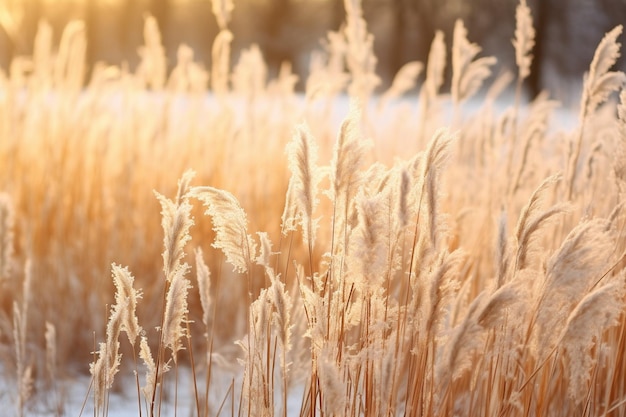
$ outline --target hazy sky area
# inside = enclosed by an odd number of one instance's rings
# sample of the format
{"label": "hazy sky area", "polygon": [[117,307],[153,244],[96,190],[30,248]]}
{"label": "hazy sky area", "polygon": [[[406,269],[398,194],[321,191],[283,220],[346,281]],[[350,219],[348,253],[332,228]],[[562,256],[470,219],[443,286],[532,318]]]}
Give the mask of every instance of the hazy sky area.
{"label": "hazy sky area", "polygon": [[[177,46],[184,42],[192,47],[197,60],[209,66],[212,42],[218,31],[209,0],[0,0],[3,28],[0,34],[0,65],[6,69],[12,56],[32,53],[32,44],[39,19],[44,18],[52,24],[57,42],[64,25],[73,18],[87,21],[88,50],[87,54],[90,66],[99,61],[117,65],[126,62],[133,68],[138,62],[137,48],[143,43],[142,32],[144,17],[150,13],[156,17],[162,32],[170,67],[175,64]],[[443,30],[449,45],[454,22],[458,18],[462,18],[469,30],[469,38],[483,47],[483,53],[498,56],[500,68],[515,68],[512,44],[516,0],[362,0],[369,31],[375,35],[375,51],[378,58],[377,71],[387,84],[402,64],[412,60],[425,61],[435,30]],[[547,87],[557,91],[565,89],[564,84],[581,79],[603,34],[626,20],[626,0],[527,0],[532,10],[538,41],[536,48],[533,74],[528,85],[534,91]],[[282,61],[290,61],[301,79],[306,75],[311,50],[322,47],[321,41],[329,30],[338,30],[344,18],[343,0],[236,0],[230,28],[234,34],[234,53],[253,43],[260,45],[271,71],[275,72]]]}

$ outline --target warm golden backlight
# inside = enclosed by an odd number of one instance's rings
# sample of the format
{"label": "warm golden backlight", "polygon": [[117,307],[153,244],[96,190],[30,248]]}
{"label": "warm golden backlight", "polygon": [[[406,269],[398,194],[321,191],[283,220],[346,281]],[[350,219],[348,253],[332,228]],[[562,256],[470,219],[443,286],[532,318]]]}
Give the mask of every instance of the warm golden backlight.
{"label": "warm golden backlight", "polygon": [[[0,2],[4,65],[0,82],[0,415],[192,416],[622,416],[626,400],[625,303],[626,75],[619,70],[622,26],[611,27],[596,38],[585,77],[568,90],[578,105],[563,109],[547,91],[535,95],[537,60],[546,52],[536,3],[511,3],[504,58],[476,40],[469,4],[451,0],[439,15],[434,2],[415,2],[450,24],[413,33],[410,15],[393,14],[406,2],[316,1],[40,1]],[[406,39],[387,29],[403,22]],[[417,44],[425,44],[422,58],[409,51]]]}

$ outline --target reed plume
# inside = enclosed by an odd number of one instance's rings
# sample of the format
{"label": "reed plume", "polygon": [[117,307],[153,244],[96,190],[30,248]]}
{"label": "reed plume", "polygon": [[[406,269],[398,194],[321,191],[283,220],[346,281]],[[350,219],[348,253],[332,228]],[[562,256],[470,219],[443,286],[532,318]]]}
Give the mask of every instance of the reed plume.
{"label": "reed plume", "polygon": [[539,294],[536,321],[538,328],[536,334],[540,344],[540,357],[543,357],[548,348],[552,348],[568,314],[592,286],[596,278],[608,262],[614,242],[611,232],[606,229],[607,223],[604,219],[592,219],[580,223],[569,233],[557,251],[548,259],[546,267],[546,277]]}
{"label": "reed plume", "polygon": [[623,27],[619,25],[605,35],[596,49],[589,71],[585,76],[583,83],[583,92],[580,107],[580,123],[568,161],[567,199],[572,199],[582,146],[584,131],[587,117],[594,113],[599,106],[614,92],[622,88],[626,82],[626,75],[621,71],[610,71],[620,55],[621,44],[616,40],[622,32]]}
{"label": "reed plume", "polygon": [[545,179],[533,193],[528,203],[522,208],[516,228],[515,235],[517,246],[517,252],[515,266],[515,270],[520,270],[528,267],[527,260],[529,258],[533,259],[540,248],[535,246],[540,237],[539,232],[542,228],[546,227],[553,219],[553,217],[566,211],[569,206],[563,203],[554,205],[546,210],[540,211],[541,204],[545,199],[545,195],[549,187],[561,180],[561,174],[556,174]]}
{"label": "reed plume", "polygon": [[533,26],[531,11],[527,4],[526,0],[521,0],[516,9],[516,21],[515,36],[513,43],[515,50],[515,58],[518,69],[518,82],[520,82],[530,75],[532,59],[531,52],[535,44],[535,30]]}
{"label": "reed plume", "polygon": [[346,64],[352,78],[348,87],[348,93],[353,97],[357,98],[363,103],[367,100],[373,91],[380,82],[380,78],[376,75],[375,68],[377,63],[377,59],[373,51],[374,45],[374,38],[372,34],[367,31],[367,23],[363,17],[362,0],[344,0],[344,5],[346,13],[346,24],[343,31],[347,48],[346,55]]}
{"label": "reed plume", "polygon": [[469,42],[467,38],[467,31],[462,21],[457,19],[454,27],[452,53],[452,78],[451,93],[453,102],[457,105],[465,101],[475,94],[480,88],[483,82],[491,73],[489,67],[496,63],[495,57],[484,57],[474,60],[475,56],[480,52],[481,48],[476,44]]}
{"label": "reed plume", "polygon": [[189,230],[193,223],[191,216],[191,212],[192,206],[186,200],[176,204],[162,195],[155,191],[155,195],[161,204],[162,226],[164,233],[163,244],[164,242],[163,261],[163,270],[167,280],[171,281],[177,270],[184,266],[181,261],[185,254],[184,249],[185,245],[190,239]]}
{"label": "reed plume", "polygon": [[[421,215],[427,216],[427,228],[433,249],[438,249],[440,244],[440,228],[442,225],[440,220],[438,207],[439,179],[443,168],[450,155],[450,144],[456,139],[456,135],[451,134],[447,129],[440,129],[436,131],[428,145],[424,155],[424,162],[421,166],[421,172],[418,181],[421,181],[421,185],[415,189],[419,192],[416,205],[419,211],[418,221]],[[422,210],[422,206],[425,202],[425,210]]]}
{"label": "reed plume", "polygon": [[510,310],[517,304],[523,302],[524,298],[516,282],[509,282],[494,291],[479,309],[477,312],[477,323],[486,329],[494,328],[499,324],[506,320],[506,313]]}
{"label": "reed plume", "polygon": [[387,246],[389,231],[385,212],[386,197],[380,193],[370,197],[361,192],[356,198],[356,206],[358,214],[358,222],[351,234],[350,240],[348,268],[355,278],[355,288],[368,298],[381,286],[385,277],[385,272],[389,267],[387,254],[388,250]]}
{"label": "reed plume", "polygon": [[160,90],[164,87],[166,79],[167,67],[165,52],[162,43],[161,35],[156,18],[152,16],[146,16],[144,24],[144,29],[143,33],[145,46],[140,47],[139,52],[141,60],[137,69],[137,74],[145,83],[147,87],[156,90]]}
{"label": "reed plume", "polygon": [[90,372],[93,378],[95,410],[102,410],[103,415],[107,415],[107,393],[112,387],[115,376],[118,372],[121,360],[119,336],[122,331],[126,332],[130,343],[133,347],[142,330],[138,323],[136,313],[137,301],[141,296],[141,292],[134,289],[133,284],[134,278],[127,269],[113,263],[111,267],[113,280],[116,288],[115,303],[111,310],[106,329],[106,342],[100,343],[97,358],[90,365]]}
{"label": "reed plume", "polygon": [[142,329],[138,322],[136,313],[137,301],[142,296],[141,292],[133,288],[134,278],[126,267],[122,267],[116,264],[112,264],[112,273],[115,286],[117,290],[115,296],[116,305],[124,306],[121,321],[121,330],[126,332],[130,343],[134,346],[137,338],[140,334]]}
{"label": "reed plume", "polygon": [[330,176],[331,186],[329,190],[328,196],[330,200],[344,207],[351,195],[355,194],[360,180],[360,170],[365,162],[366,153],[370,144],[364,137],[361,126],[361,113],[354,103],[349,115],[343,122],[341,126],[339,135],[333,149],[333,156],[331,162]]}
{"label": "reed plume", "polygon": [[594,348],[600,350],[604,344],[602,337],[603,332],[607,329],[618,324],[618,319],[623,312],[624,300],[624,289],[623,277],[618,277],[618,279],[595,289],[586,295],[571,312],[559,338],[558,344],[568,359],[568,392],[570,397],[577,405],[585,400],[592,378],[591,371],[597,360],[590,350]]}
{"label": "reed plume", "polygon": [[300,224],[302,229],[304,242],[311,248],[314,246],[317,222],[313,217],[314,212],[318,204],[317,193],[318,184],[321,179],[317,165],[317,147],[309,130],[306,125],[299,125],[292,140],[287,146],[287,151],[289,164],[289,168],[291,172],[289,191],[293,195],[295,207],[295,221]]}
{"label": "reed plume", "polygon": [[444,80],[446,61],[446,49],[444,37],[444,33],[440,30],[436,31],[429,51],[426,75],[426,81],[423,88],[426,93],[426,98],[431,102],[434,100],[443,84]]}
{"label": "reed plume", "polygon": [[[145,398],[149,402],[153,401],[155,391],[158,385],[157,376],[157,368],[148,344],[146,337],[141,336],[139,356],[143,361],[147,369],[146,372],[145,385],[141,388]],[[161,374],[168,370],[168,363],[161,364]]]}
{"label": "reed plume", "polygon": [[233,33],[223,28],[213,41],[212,52],[211,88],[220,99],[229,91],[229,77],[230,63],[231,43],[234,38]]}
{"label": "reed plume", "polygon": [[162,338],[162,345],[167,348],[171,349],[174,362],[178,362],[176,353],[183,348],[181,338],[188,336],[186,324],[186,317],[188,313],[187,293],[191,286],[190,282],[185,276],[189,267],[185,267],[177,269],[172,279],[167,294],[163,321]]}
{"label": "reed plume", "polygon": [[419,121],[418,140],[423,141],[425,137],[426,127],[428,119],[428,115],[433,111],[436,100],[445,79],[446,58],[447,54],[443,31],[437,30],[433,39],[430,47],[426,69],[426,78],[419,93]]}
{"label": "reed plume", "polygon": [[621,71],[610,71],[611,67],[615,64],[620,55],[621,44],[616,40],[621,34],[623,29],[622,25],[618,25],[604,36],[596,50],[587,75],[585,77],[583,87],[583,96],[581,102],[581,111],[583,115],[582,119],[585,115],[594,113],[598,106],[608,99],[609,95],[623,87],[626,80],[626,75]]}
{"label": "reed plume", "polygon": [[255,259],[256,245],[251,236],[247,234],[247,216],[237,200],[231,193],[208,186],[192,188],[189,195],[200,200],[206,208],[205,214],[211,216],[213,221],[213,228],[216,234],[215,240],[212,246],[223,251],[229,263],[240,273],[246,272]]}
{"label": "reed plume", "polygon": [[227,26],[231,19],[231,14],[234,9],[234,2],[231,0],[212,0],[212,11],[217,21],[220,30],[226,30]]}
{"label": "reed plume", "polygon": [[106,342],[99,343],[99,349],[97,353],[97,359],[90,364],[90,372],[93,379],[93,383],[95,411],[96,415],[102,414],[106,416],[106,404],[107,392],[112,388],[115,376],[119,371],[121,360],[119,337],[121,329],[125,306],[116,304],[113,308],[110,314],[106,329]]}
{"label": "reed plume", "polygon": [[399,97],[415,87],[417,83],[417,79],[424,67],[423,63],[416,61],[412,61],[403,65],[398,71],[395,76],[390,87],[384,92],[380,98],[380,107],[384,107],[384,104]]}

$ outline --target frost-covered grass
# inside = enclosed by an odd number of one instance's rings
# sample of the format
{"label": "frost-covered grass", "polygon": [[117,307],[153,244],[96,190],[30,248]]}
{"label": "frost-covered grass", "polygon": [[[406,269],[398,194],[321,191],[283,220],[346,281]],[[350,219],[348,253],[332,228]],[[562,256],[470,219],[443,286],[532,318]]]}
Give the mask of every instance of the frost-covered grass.
{"label": "frost-covered grass", "polygon": [[[0,354],[2,361],[0,404],[17,415],[157,415],[339,416],[424,415],[453,416],[623,415],[626,392],[624,286],[626,240],[623,201],[626,178],[626,97],[623,73],[610,71],[620,49],[618,27],[602,39],[583,85],[579,110],[560,109],[547,93],[525,100],[522,87],[531,59],[534,35],[525,2],[520,2],[514,36],[518,67],[515,74],[489,78],[493,59],[482,56],[459,21],[451,41],[436,33],[427,65],[412,62],[399,71],[390,89],[378,95],[372,43],[357,1],[346,1],[347,25],[329,36],[326,50],[313,58],[305,92],[297,95],[288,65],[269,81],[260,51],[253,46],[231,65],[228,2],[215,2],[221,30],[215,41],[212,68],[202,69],[189,49],[181,46],[175,70],[167,75],[158,29],[153,18],[147,18],[141,66],[132,72],[123,67],[100,67],[84,82],[84,25],[71,23],[55,51],[48,26],[41,24],[33,57],[16,59],[8,76],[0,78]],[[452,79],[446,79],[446,42],[452,45]]]}

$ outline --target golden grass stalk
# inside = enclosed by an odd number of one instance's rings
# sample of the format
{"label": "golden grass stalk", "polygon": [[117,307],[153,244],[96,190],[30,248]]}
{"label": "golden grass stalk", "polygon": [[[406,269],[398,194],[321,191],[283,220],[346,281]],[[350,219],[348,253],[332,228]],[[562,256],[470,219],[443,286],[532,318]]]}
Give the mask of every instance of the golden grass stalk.
{"label": "golden grass stalk", "polygon": [[626,74],[620,71],[609,71],[620,55],[621,44],[616,40],[622,32],[623,26],[619,25],[605,35],[596,49],[589,71],[584,78],[582,95],[580,107],[580,125],[569,158],[567,170],[567,198],[572,199],[574,188],[583,141],[583,136],[587,117],[593,114],[600,105],[607,100],[612,93],[622,88],[626,82]]}
{"label": "golden grass stalk", "polygon": [[137,338],[140,334],[142,329],[138,322],[136,313],[137,301],[141,296],[141,291],[135,290],[133,287],[134,278],[126,267],[122,267],[116,264],[112,264],[112,273],[115,286],[117,290],[115,295],[116,305],[125,306],[121,320],[121,330],[126,332],[131,345],[134,346]]}
{"label": "golden grass stalk", "polygon": [[546,277],[538,297],[538,306],[536,311],[537,339],[539,341],[540,357],[544,357],[546,352],[553,347],[568,313],[595,283],[594,280],[606,266],[611,256],[614,242],[611,232],[606,230],[607,222],[601,219],[594,219],[581,222],[569,233],[559,248],[548,260],[546,266]]}
{"label": "golden grass stalk", "polygon": [[[516,9],[516,20],[515,37],[513,41],[515,52],[515,58],[518,69],[518,76],[515,90],[514,117],[513,131],[511,137],[511,144],[509,152],[509,168],[512,164],[513,155],[516,151],[518,136],[518,123],[520,102],[521,98],[523,81],[530,75],[530,70],[532,62],[532,56],[531,52],[535,42],[535,31],[533,25],[531,11],[525,0],[521,0]],[[527,149],[525,150],[520,169],[520,174],[525,162]],[[518,178],[515,182],[514,189],[517,189]]]}
{"label": "golden grass stalk", "polygon": [[426,127],[428,116],[432,111],[437,97],[445,79],[445,71],[447,54],[443,31],[437,30],[431,44],[428,56],[426,71],[426,78],[419,95],[420,102],[419,109],[419,122],[418,139],[421,144],[425,137]]}
{"label": "golden grass stalk", "polygon": [[426,73],[426,81],[424,87],[429,103],[436,98],[444,82],[446,59],[446,49],[444,37],[444,34],[441,30],[436,31],[429,51],[427,68]]}
{"label": "golden grass stalk", "polygon": [[449,311],[451,302],[459,289],[459,280],[460,270],[467,256],[461,249],[451,253],[444,252],[438,255],[437,259],[432,266],[432,271],[427,278],[423,285],[427,287],[428,300],[424,300],[427,311],[423,316],[426,318],[425,327],[426,332],[425,337],[435,339],[443,324]]}
{"label": "golden grass stalk", "polygon": [[[557,102],[547,99],[547,95],[541,94],[533,101],[528,119],[524,121],[520,135],[522,147],[521,152],[513,144],[509,156],[510,170],[513,174],[513,154],[517,153],[521,153],[521,157],[518,163],[518,167],[513,176],[510,189],[512,194],[517,193],[524,183],[524,174],[528,174],[533,168],[530,164],[531,148],[538,145],[540,140],[546,136],[550,117],[554,108],[558,106]],[[514,138],[518,136],[516,131]]]}
{"label": "golden grass stalk", "polygon": [[14,248],[14,210],[11,197],[5,193],[0,193],[0,282],[9,278],[11,271],[11,265],[13,260]]}
{"label": "golden grass stalk", "polygon": [[516,257],[515,270],[520,270],[528,267],[527,259],[533,259],[539,248],[535,246],[540,237],[539,232],[542,228],[547,226],[553,218],[555,216],[562,213],[567,210],[569,206],[563,203],[554,205],[548,209],[540,211],[542,203],[545,199],[548,188],[562,179],[560,174],[555,174],[545,179],[533,193],[527,204],[522,208],[516,228],[515,235],[517,246],[517,253]]}
{"label": "golden grass stalk", "polygon": [[22,287],[22,297],[21,304],[16,301],[13,302],[13,339],[15,351],[15,356],[17,388],[17,412],[20,417],[24,416],[26,403],[32,394],[34,381],[32,377],[32,366],[28,363],[30,359],[27,356],[27,340],[29,309],[31,301],[32,271],[32,260],[27,260],[24,269],[25,278]]}
{"label": "golden grass stalk", "polygon": [[48,376],[49,386],[53,392],[54,398],[54,403],[57,413],[62,414],[63,412],[64,406],[61,399],[58,387],[59,383],[59,377],[57,371],[57,340],[56,327],[50,322],[46,321],[45,324],[45,333],[44,333],[46,357],[46,368]]}
{"label": "golden grass stalk", "polygon": [[618,126],[619,136],[616,150],[617,154],[614,160],[613,165],[614,173],[618,183],[617,185],[620,193],[626,192],[626,89],[624,89],[620,92],[619,99],[619,103],[617,108],[618,114]]}
{"label": "golden grass stalk", "polygon": [[619,96],[618,114],[619,126],[619,131],[623,141],[626,136],[626,89],[622,89]]}
{"label": "golden grass stalk", "polygon": [[293,304],[291,297],[285,289],[285,284],[278,279],[274,274],[272,268],[266,268],[266,272],[269,276],[271,282],[270,293],[268,297],[273,305],[275,310],[272,315],[272,322],[275,328],[276,333],[278,336],[278,342],[281,350],[280,363],[282,374],[282,400],[283,416],[287,416],[287,408],[290,364],[287,359],[289,353],[292,349],[292,337],[294,325],[292,323],[291,312]]}
{"label": "golden grass stalk", "polygon": [[32,394],[34,381],[32,375],[32,367],[26,362],[28,361],[26,347],[27,316],[27,312],[22,310],[17,302],[13,302],[13,333],[15,349],[17,390],[17,414],[21,417],[26,415],[25,409],[26,405]]}
{"label": "golden grass stalk", "polygon": [[491,329],[502,323],[506,318],[506,314],[514,305],[523,301],[523,297],[521,294],[516,282],[509,282],[492,293],[481,308],[477,312],[477,323],[486,329]]}
{"label": "golden grass stalk", "polygon": [[348,256],[348,273],[354,274],[355,287],[361,294],[367,298],[371,297],[377,289],[381,288],[387,272],[389,268],[387,251],[388,253],[389,232],[385,210],[386,198],[380,193],[370,197],[361,192],[356,196],[356,206],[358,214],[358,223],[350,235],[350,244]]}
{"label": "golden grass stalk", "polygon": [[619,276],[616,280],[595,289],[586,295],[571,312],[560,336],[558,344],[565,353],[568,360],[568,368],[569,373],[567,377],[568,395],[577,405],[585,401],[588,388],[593,381],[591,373],[593,366],[602,366],[597,363],[597,356],[592,354],[591,349],[595,348],[599,350],[603,348],[602,334],[607,329],[618,324],[618,319],[623,312],[624,302],[624,289],[623,276]]}
{"label": "golden grass stalk", "polygon": [[121,355],[119,352],[120,345],[119,340],[119,334],[121,330],[125,306],[121,305],[115,305],[112,310],[107,324],[106,333],[106,342],[99,343],[98,358],[90,364],[90,372],[93,378],[94,402],[94,406],[96,415],[107,415],[106,408],[107,393],[111,388],[113,384],[115,376],[118,372],[121,361]]}
{"label": "golden grass stalk", "polygon": [[581,103],[581,111],[585,114],[590,114],[594,113],[598,106],[608,99],[609,95],[622,87],[626,81],[626,75],[620,71],[610,71],[611,67],[615,64],[620,55],[620,49],[621,45],[617,40],[618,36],[621,35],[623,27],[619,25],[604,36],[597,48],[590,66],[589,71],[585,78],[583,88],[583,97]]}
{"label": "golden grass stalk", "polygon": [[[330,168],[330,186],[326,193],[333,205],[332,217],[330,253],[333,257],[340,253],[345,254],[349,245],[348,236],[350,206],[364,176],[361,170],[365,162],[366,153],[371,143],[364,139],[360,124],[361,122],[360,113],[356,107],[352,107],[350,114],[344,121],[341,126],[339,135],[334,145]],[[341,262],[334,265],[341,269],[343,266]]]}
{"label": "golden grass stalk", "polygon": [[173,69],[167,82],[167,89],[172,92],[177,93],[192,93],[203,94],[207,87],[208,81],[208,74],[202,68],[200,64],[194,62],[194,50],[187,45],[183,44],[178,47],[176,65]]}
{"label": "golden grass stalk", "polygon": [[380,108],[384,108],[385,104],[390,101],[398,98],[416,86],[418,77],[422,71],[424,67],[423,63],[416,61],[412,61],[403,65],[398,71],[395,76],[390,87],[380,96]]}
{"label": "golden grass stalk", "polygon": [[[314,212],[318,204],[317,193],[318,184],[321,178],[317,164],[317,146],[314,141],[311,133],[306,125],[299,125],[297,128],[292,140],[287,146],[287,150],[289,166],[291,173],[290,181],[289,192],[293,193],[295,208],[295,219],[300,225],[302,229],[304,242],[309,246],[310,256],[314,245],[317,226],[317,222],[313,217]],[[294,220],[287,219],[287,224]]]}
{"label": "golden grass stalk", "polygon": [[465,101],[475,94],[480,88],[483,82],[491,73],[489,67],[496,63],[495,57],[485,57],[474,60],[475,56],[480,52],[481,48],[476,44],[469,42],[467,38],[467,31],[462,21],[458,19],[455,24],[453,36],[452,57],[452,76],[451,93],[453,102],[456,106]]}
{"label": "golden grass stalk", "polygon": [[196,266],[196,274],[198,285],[198,289],[203,313],[202,318],[203,324],[209,329],[212,302],[211,291],[211,273],[209,268],[206,264],[204,260],[203,252],[201,248],[196,248],[195,252]]}
{"label": "golden grass stalk", "polygon": [[190,183],[195,174],[192,170],[186,171],[178,182],[177,196],[175,201],[170,200],[155,191],[154,193],[161,206],[161,223],[164,233],[163,244],[164,248],[163,253],[163,270],[168,283],[179,268],[187,268],[186,264],[181,264],[181,260],[185,256],[184,247],[191,238],[189,231],[191,227],[194,223],[191,214],[192,207],[188,200],[188,193],[190,190]]}
{"label": "golden grass stalk", "polygon": [[410,177],[407,169],[402,169],[400,175],[399,189],[397,196],[397,207],[398,229],[402,230],[406,227],[409,222],[409,218],[408,197],[410,193],[409,186],[410,188]]}
{"label": "golden grass stalk", "polygon": [[258,235],[260,244],[259,246],[259,254],[256,260],[256,264],[263,267],[267,272],[269,268],[273,272],[274,272],[271,266],[271,257],[280,253],[272,251],[272,243],[268,233],[266,232],[257,232],[257,237]]}
{"label": "golden grass stalk", "polygon": [[333,156],[331,162],[330,177],[331,185],[328,196],[336,204],[340,204],[343,209],[351,195],[355,194],[359,184],[360,176],[360,172],[365,162],[366,153],[370,144],[364,137],[361,126],[361,114],[359,109],[354,105],[351,109],[349,116],[342,123],[339,135],[333,149]]}
{"label": "golden grass stalk", "polygon": [[271,318],[270,311],[271,305],[269,301],[267,289],[262,289],[258,298],[250,304],[248,333],[243,339],[235,342],[243,351],[244,357],[238,361],[244,366],[243,373],[242,390],[240,402],[240,410],[250,415],[268,416],[273,415],[274,405],[274,380],[270,364],[271,352],[269,327]]}
{"label": "golden grass stalk", "polygon": [[53,61],[54,59],[52,46],[53,38],[53,33],[52,26],[47,22],[43,20],[38,21],[37,31],[35,37],[33,51],[33,75],[38,88],[44,90],[49,89],[52,85],[52,75],[49,70],[53,67]]}
{"label": "golden grass stalk", "polygon": [[46,344],[46,365],[51,382],[56,380],[56,347],[57,343],[56,330],[55,326],[46,320],[45,325],[45,331],[44,336]]}
{"label": "golden grass stalk", "polygon": [[112,308],[106,329],[106,342],[100,344],[97,358],[90,365],[90,372],[93,377],[95,411],[96,415],[101,411],[103,415],[107,415],[107,393],[112,386],[115,376],[118,372],[121,360],[119,336],[122,331],[126,332],[130,343],[134,348],[136,340],[141,331],[136,314],[137,301],[141,296],[141,292],[134,289],[133,284],[134,278],[127,269],[112,263],[112,275],[116,290],[115,298],[116,302]]}
{"label": "golden grass stalk", "polygon": [[171,349],[173,358],[175,363],[177,362],[177,357],[176,353],[183,348],[181,338],[188,336],[186,324],[186,316],[188,312],[187,296],[188,290],[192,287],[189,281],[185,276],[189,268],[186,264],[177,269],[173,276],[167,293],[163,323],[162,336],[162,345],[167,348]]}
{"label": "golden grass stalk", "polygon": [[[146,337],[141,336],[139,356],[143,361],[147,369],[146,372],[146,382],[142,389],[143,394],[148,402],[152,402],[154,397],[155,391],[158,385],[157,376],[157,368],[148,344]],[[166,363],[161,366],[161,374],[169,370]]]}
{"label": "golden grass stalk", "polygon": [[146,16],[144,24],[144,31],[143,33],[145,45],[140,47],[139,52],[141,60],[137,70],[137,74],[144,82],[147,87],[156,90],[162,90],[165,84],[167,69],[166,57],[163,45],[162,46],[161,35],[156,18],[152,16]]}
{"label": "golden grass stalk", "polygon": [[223,29],[225,30],[220,31],[213,43],[212,50],[211,89],[219,97],[223,97],[229,90],[229,78],[231,43],[233,39],[233,35],[230,31]]}
{"label": "golden grass stalk", "polygon": [[[242,97],[245,97],[249,106],[256,100],[263,96],[266,90],[267,76],[268,69],[260,49],[258,45],[255,44],[242,51],[231,75],[233,90]],[[249,113],[251,108],[248,108]]]}
{"label": "golden grass stalk", "polygon": [[513,43],[515,50],[515,58],[518,69],[518,82],[520,82],[529,76],[532,60],[531,52],[535,43],[535,30],[533,26],[531,11],[527,4],[526,0],[521,0],[516,9],[516,21],[515,36]]}
{"label": "golden grass stalk", "polygon": [[475,362],[472,359],[475,353],[474,352],[482,346],[484,333],[482,327],[478,325],[478,318],[485,293],[482,293],[474,299],[470,305],[462,323],[455,328],[446,346],[445,353],[440,362],[437,370],[442,386],[441,394],[444,394],[446,390],[450,390],[453,382],[461,377],[475,366]]}
{"label": "golden grass stalk", "polygon": [[81,21],[71,21],[65,28],[62,35],[59,51],[55,62],[54,75],[55,85],[59,88],[75,92],[79,92],[84,84],[86,72],[86,63],[85,58],[87,45],[85,24]]}
{"label": "golden grass stalk", "polygon": [[[427,216],[427,228],[433,249],[438,249],[440,244],[440,224],[438,207],[439,177],[444,166],[450,155],[450,146],[452,141],[456,139],[456,135],[451,134],[447,129],[439,129],[433,136],[425,151],[423,164],[421,166],[421,172],[418,181],[422,182],[420,187],[416,187],[416,191],[419,191],[419,196],[417,201],[418,215],[418,222],[421,215]],[[423,202],[426,206],[426,210],[422,210]]]}
{"label": "golden grass stalk", "polygon": [[164,233],[163,243],[164,243],[163,259],[164,265],[163,270],[168,281],[172,280],[178,269],[182,267],[181,261],[185,254],[184,247],[190,239],[189,230],[193,223],[191,216],[191,212],[192,206],[185,200],[175,203],[155,191],[155,195],[161,204],[162,225]]}
{"label": "golden grass stalk", "polygon": [[212,11],[216,18],[218,25],[221,30],[225,30],[226,29],[231,18],[231,14],[234,9],[234,2],[231,0],[212,0]]}
{"label": "golden grass stalk", "polygon": [[251,236],[247,234],[247,216],[237,200],[231,193],[208,186],[192,187],[189,196],[199,199],[206,208],[205,214],[211,216],[216,237],[212,246],[223,251],[227,260],[239,273],[247,272],[255,257],[256,245]]}
{"label": "golden grass stalk", "polygon": [[334,355],[329,352],[320,356],[317,365],[321,394],[325,400],[323,413],[333,416],[345,415],[347,406],[349,399],[346,394],[346,389],[343,376],[340,368],[333,358]]}
{"label": "golden grass stalk", "polygon": [[[291,318],[292,302],[291,297],[285,289],[285,284],[278,279],[278,277],[270,276],[272,284],[269,298],[275,309],[275,314],[273,315],[273,319],[276,325],[279,342],[282,348],[285,353],[291,350],[292,342],[292,333],[293,325],[291,322]],[[287,364],[285,360],[283,360],[283,368],[287,371]]]}
{"label": "golden grass stalk", "polygon": [[362,0],[344,0],[344,5],[346,12],[346,24],[343,31],[345,38],[347,49],[345,58],[347,67],[352,78],[348,87],[348,92],[350,96],[358,98],[364,104],[373,91],[380,82],[380,78],[376,74],[375,70],[377,59],[373,51],[374,38],[372,34],[367,31],[367,23],[363,17]]}
{"label": "golden grass stalk", "polygon": [[508,225],[507,212],[502,208],[498,223],[498,230],[496,246],[496,288],[500,288],[505,282],[511,260],[510,247],[508,240],[507,227]]}

